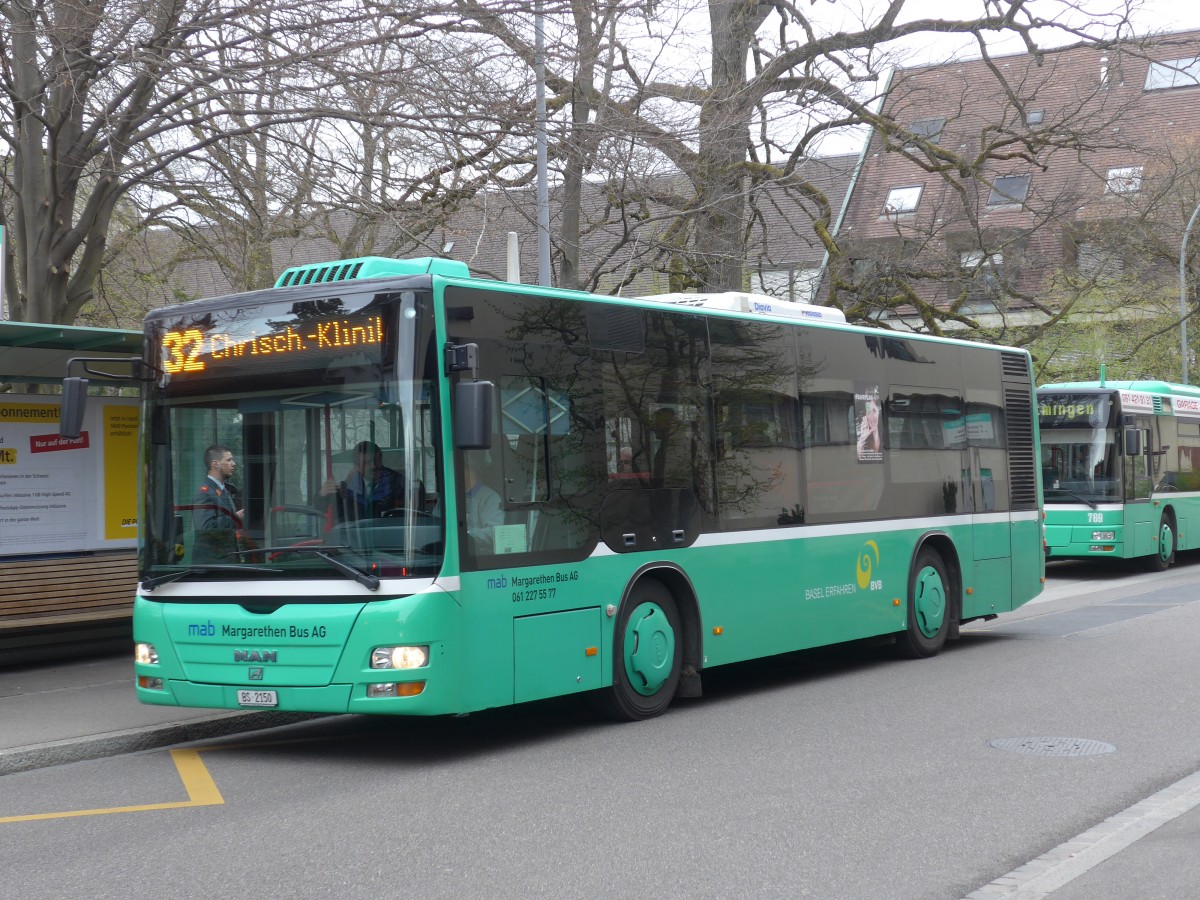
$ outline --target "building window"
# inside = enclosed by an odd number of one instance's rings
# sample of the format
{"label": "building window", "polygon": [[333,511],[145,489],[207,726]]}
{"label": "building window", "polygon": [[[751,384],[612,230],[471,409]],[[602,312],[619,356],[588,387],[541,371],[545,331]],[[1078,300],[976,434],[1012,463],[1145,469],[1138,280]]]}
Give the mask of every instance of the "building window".
{"label": "building window", "polygon": [[1109,167],[1106,177],[1106,193],[1128,194],[1138,192],[1141,186],[1143,171],[1143,166]]}
{"label": "building window", "polygon": [[990,254],[985,254],[984,250],[975,249],[960,251],[960,267],[964,272],[973,273],[983,270],[998,269],[1003,261],[1003,254],[999,252]]}
{"label": "building window", "polygon": [[921,198],[923,190],[923,185],[915,185],[894,188],[890,190],[882,212],[882,216],[892,218],[915,212]]}
{"label": "building window", "polygon": [[1023,203],[1027,197],[1031,179],[1030,174],[1001,176],[996,178],[987,202],[988,206],[1010,205]]}
{"label": "building window", "polygon": [[1119,277],[1124,273],[1124,259],[1111,247],[1095,241],[1079,241],[1076,250],[1076,268],[1081,277],[1091,280],[1100,280]]}
{"label": "building window", "polygon": [[1037,125],[1042,124],[1044,117],[1044,110],[1040,109],[1034,109],[1028,111],[1026,115],[1026,123],[1029,125]]}
{"label": "building window", "polygon": [[985,300],[989,301],[1001,295],[1002,281],[1003,253],[990,253],[977,249],[961,251],[959,263],[965,290],[969,299],[976,301]]}
{"label": "building window", "polygon": [[943,131],[946,121],[945,117],[918,120],[912,123],[909,129],[915,137],[922,138],[931,143],[937,143]]}
{"label": "building window", "polygon": [[1200,85],[1200,57],[1192,57],[1151,63],[1148,70],[1144,87],[1147,91]]}
{"label": "building window", "polygon": [[763,270],[751,273],[750,282],[751,292],[798,302],[811,303],[815,297],[820,284],[822,270],[818,268],[790,269]]}
{"label": "building window", "polygon": [[854,258],[850,260],[850,269],[851,277],[855,283],[860,283],[865,280],[875,278],[878,274],[880,268],[880,264],[876,259],[868,257]]}

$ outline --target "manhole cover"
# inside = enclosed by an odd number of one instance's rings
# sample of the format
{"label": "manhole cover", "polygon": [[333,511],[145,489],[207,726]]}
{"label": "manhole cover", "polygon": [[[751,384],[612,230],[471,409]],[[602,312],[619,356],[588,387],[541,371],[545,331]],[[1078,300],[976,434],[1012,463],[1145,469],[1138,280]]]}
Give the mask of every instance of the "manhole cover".
{"label": "manhole cover", "polygon": [[1100,741],[1076,738],[1042,737],[1021,737],[991,740],[988,745],[997,749],[1038,756],[1087,756],[1115,752],[1115,746]]}

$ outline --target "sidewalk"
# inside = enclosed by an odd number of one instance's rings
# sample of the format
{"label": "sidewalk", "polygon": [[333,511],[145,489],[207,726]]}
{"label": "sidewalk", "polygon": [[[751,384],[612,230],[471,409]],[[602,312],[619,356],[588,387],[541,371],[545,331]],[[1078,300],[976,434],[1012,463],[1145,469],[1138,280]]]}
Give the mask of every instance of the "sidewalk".
{"label": "sidewalk", "polygon": [[127,653],[59,663],[44,663],[0,668],[0,776],[31,769],[108,756],[277,726],[308,719],[313,715],[262,711],[225,711],[143,705],[135,697],[131,656]]}

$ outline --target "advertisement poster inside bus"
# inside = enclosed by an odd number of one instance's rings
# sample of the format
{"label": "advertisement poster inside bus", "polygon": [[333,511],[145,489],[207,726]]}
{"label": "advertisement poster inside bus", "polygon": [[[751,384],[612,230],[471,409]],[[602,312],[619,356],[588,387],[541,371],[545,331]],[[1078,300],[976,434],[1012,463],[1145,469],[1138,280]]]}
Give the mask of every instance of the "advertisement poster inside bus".
{"label": "advertisement poster inside bus", "polygon": [[880,388],[878,384],[860,384],[855,385],[856,453],[858,461],[878,463],[883,461],[880,407]]}

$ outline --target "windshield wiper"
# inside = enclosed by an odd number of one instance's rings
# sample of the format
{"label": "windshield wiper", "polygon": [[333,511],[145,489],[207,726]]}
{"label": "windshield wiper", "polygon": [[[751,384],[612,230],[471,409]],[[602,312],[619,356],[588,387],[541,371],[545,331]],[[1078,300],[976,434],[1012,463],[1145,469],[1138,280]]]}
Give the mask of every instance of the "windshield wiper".
{"label": "windshield wiper", "polygon": [[236,555],[259,554],[304,553],[317,556],[332,567],[373,591],[378,590],[381,580],[376,576],[365,572],[338,559],[327,551],[340,551],[353,549],[348,545],[323,545],[321,546],[288,546],[270,547],[236,551]]}
{"label": "windshield wiper", "polygon": [[1087,498],[1069,489],[1058,487],[1051,487],[1047,490],[1055,491],[1066,494],[1085,503],[1092,509],[1096,509],[1098,505],[1096,501]]}
{"label": "windshield wiper", "polygon": [[151,593],[157,586],[178,580],[191,575],[219,571],[255,572],[277,574],[283,573],[285,569],[260,566],[248,566],[236,564],[213,564],[192,566],[162,575],[144,579],[141,583],[142,589]]}

